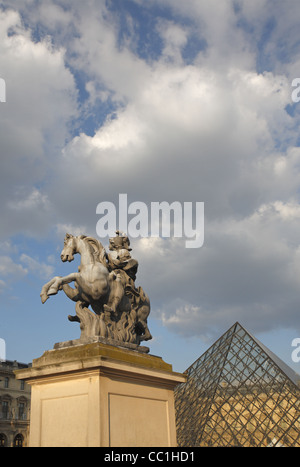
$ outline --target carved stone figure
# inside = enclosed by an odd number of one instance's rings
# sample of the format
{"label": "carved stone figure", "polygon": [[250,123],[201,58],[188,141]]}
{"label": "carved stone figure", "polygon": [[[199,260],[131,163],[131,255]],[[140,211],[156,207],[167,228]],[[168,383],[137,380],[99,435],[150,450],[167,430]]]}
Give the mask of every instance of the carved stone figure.
{"label": "carved stone figure", "polygon": [[[66,234],[64,241],[64,247],[61,253],[62,262],[73,261],[75,254],[81,254],[81,262],[78,271],[64,277],[55,277],[42,287],[41,299],[44,304],[50,296],[56,294],[62,289],[68,297],[75,302],[76,315],[68,317],[70,321],[79,322],[81,331],[80,341],[82,342],[94,340],[98,338],[130,345],[132,347],[139,346],[141,342],[152,339],[147,322],[150,311],[150,300],[141,287],[136,288],[135,281],[139,263],[129,255],[131,250],[128,236],[123,236],[117,231],[117,236],[110,239],[109,248],[111,252],[107,253],[101,242],[91,237]],[[74,281],[74,289],[68,284]]]}

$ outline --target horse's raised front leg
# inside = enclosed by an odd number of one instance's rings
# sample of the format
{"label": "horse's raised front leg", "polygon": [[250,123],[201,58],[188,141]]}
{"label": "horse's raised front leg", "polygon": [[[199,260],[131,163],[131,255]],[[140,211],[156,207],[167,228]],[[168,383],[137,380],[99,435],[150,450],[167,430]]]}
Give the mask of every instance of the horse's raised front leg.
{"label": "horse's raised front leg", "polygon": [[57,279],[57,277],[55,277],[52,279],[47,283],[43,286],[40,294],[41,300],[43,304],[47,301],[49,297],[48,295],[48,291],[52,285]]}
{"label": "horse's raised front leg", "polygon": [[48,298],[52,295],[56,295],[63,285],[67,284],[74,281],[78,278],[79,274],[80,273],[72,273],[67,276],[63,277],[54,277],[53,279],[43,286],[41,293],[41,297],[42,303],[45,303]]}

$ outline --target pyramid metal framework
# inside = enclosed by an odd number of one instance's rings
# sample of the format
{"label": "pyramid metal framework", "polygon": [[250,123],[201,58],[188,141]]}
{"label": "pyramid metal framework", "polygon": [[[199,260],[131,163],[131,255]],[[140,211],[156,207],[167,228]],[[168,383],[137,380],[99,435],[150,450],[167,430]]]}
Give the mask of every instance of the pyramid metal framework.
{"label": "pyramid metal framework", "polygon": [[186,372],[188,381],[179,385],[175,390],[175,402],[178,445],[182,447],[212,446],[217,447],[268,447],[300,447],[300,377],[290,368],[239,324],[235,324],[209,348]]}

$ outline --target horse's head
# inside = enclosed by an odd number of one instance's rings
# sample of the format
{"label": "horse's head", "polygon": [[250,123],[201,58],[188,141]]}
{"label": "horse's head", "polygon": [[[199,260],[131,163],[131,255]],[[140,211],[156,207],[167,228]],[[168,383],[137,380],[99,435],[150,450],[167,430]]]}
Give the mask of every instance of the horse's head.
{"label": "horse's head", "polygon": [[68,261],[70,262],[74,260],[74,254],[76,251],[76,237],[70,234],[66,234],[64,241],[64,247],[61,253],[61,260],[64,262]]}

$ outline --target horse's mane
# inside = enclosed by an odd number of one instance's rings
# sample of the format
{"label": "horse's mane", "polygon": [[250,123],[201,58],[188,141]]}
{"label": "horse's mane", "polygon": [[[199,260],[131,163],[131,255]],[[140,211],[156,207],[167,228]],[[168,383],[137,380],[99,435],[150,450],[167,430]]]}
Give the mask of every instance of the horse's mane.
{"label": "horse's mane", "polygon": [[96,261],[100,262],[101,263],[106,266],[107,262],[107,255],[105,249],[100,241],[97,240],[92,237],[84,236],[86,235],[82,235],[78,238],[84,239],[83,240],[88,243],[89,247],[91,248]]}

